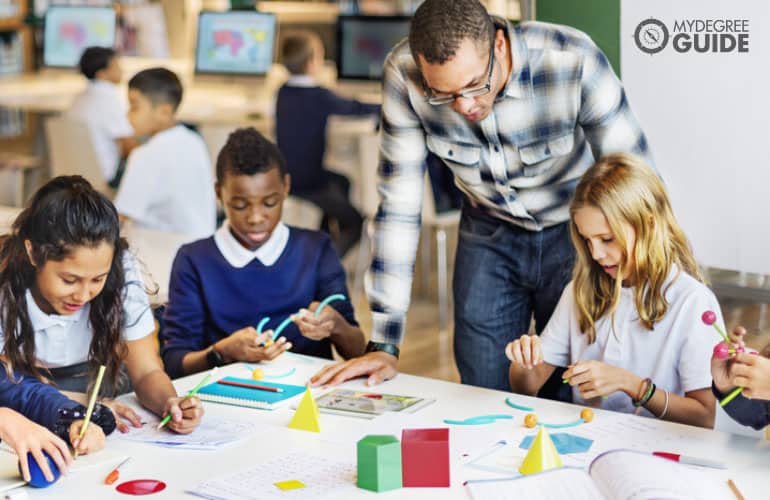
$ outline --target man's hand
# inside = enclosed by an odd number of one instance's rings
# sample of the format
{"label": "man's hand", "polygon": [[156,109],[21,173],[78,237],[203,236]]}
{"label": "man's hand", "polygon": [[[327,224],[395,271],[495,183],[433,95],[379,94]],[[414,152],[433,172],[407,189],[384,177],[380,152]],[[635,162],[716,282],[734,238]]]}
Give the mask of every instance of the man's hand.
{"label": "man's hand", "polygon": [[372,386],[395,377],[397,373],[397,357],[385,352],[369,352],[359,357],[325,367],[313,376],[310,380],[310,386],[315,387],[323,385],[336,385],[351,379],[363,376],[368,376],[367,385]]}

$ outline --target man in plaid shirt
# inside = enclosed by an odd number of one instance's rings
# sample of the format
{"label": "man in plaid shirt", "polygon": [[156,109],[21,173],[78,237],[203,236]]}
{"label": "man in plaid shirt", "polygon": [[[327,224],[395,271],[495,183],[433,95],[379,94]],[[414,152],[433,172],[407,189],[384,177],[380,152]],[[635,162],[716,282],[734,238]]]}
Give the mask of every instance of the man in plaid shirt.
{"label": "man in plaid shirt", "polygon": [[[363,357],[325,368],[310,381],[315,384],[335,383],[366,374],[371,385],[396,375],[397,346],[402,339],[420,227],[425,157],[430,150],[452,170],[464,197],[454,275],[455,356],[463,383],[509,391],[506,344],[528,331],[533,314],[537,333],[543,330],[570,276],[574,255],[569,233],[569,203],[580,176],[602,155],[622,151],[638,154],[651,162],[645,136],[630,109],[623,88],[604,54],[587,35],[569,27],[533,22],[514,24],[489,15],[478,0],[426,0],[413,17],[409,38],[397,44],[385,62],[379,175],[382,200],[375,220],[374,253],[367,290],[373,313],[372,341]],[[540,393],[548,397],[569,398],[569,391],[557,395],[562,385],[558,371]]]}

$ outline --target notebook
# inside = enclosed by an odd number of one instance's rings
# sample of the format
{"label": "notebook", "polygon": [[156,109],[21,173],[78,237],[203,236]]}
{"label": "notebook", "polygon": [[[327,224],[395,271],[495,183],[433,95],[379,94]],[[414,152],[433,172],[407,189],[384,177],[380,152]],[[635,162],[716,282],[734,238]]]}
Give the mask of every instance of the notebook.
{"label": "notebook", "polygon": [[347,389],[336,388],[322,395],[315,400],[321,412],[371,419],[388,412],[412,413],[434,402],[434,399],[409,396],[377,393]]}
{"label": "notebook", "polygon": [[588,470],[566,467],[550,470],[532,475],[512,478],[471,480],[464,483],[473,500],[516,500],[524,498],[536,498],[546,500],[560,500],[567,498],[574,500],[593,500],[602,499],[625,500],[650,499],[682,500],[719,499],[730,500],[732,496],[726,482],[718,480],[713,473],[693,468],[645,453],[629,450],[611,450],[600,455],[594,459]]}
{"label": "notebook", "polygon": [[255,408],[273,410],[289,399],[305,391],[305,386],[290,385],[264,381],[257,381],[233,377],[224,377],[222,380],[252,385],[266,386],[280,388],[284,392],[272,392],[242,387],[212,383],[201,388],[198,393],[198,397],[203,401]]}

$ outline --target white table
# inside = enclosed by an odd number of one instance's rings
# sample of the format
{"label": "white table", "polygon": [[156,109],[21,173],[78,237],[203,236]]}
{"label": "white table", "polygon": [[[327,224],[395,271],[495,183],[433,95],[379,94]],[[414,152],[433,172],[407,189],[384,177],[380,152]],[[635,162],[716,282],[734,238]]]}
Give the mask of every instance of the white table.
{"label": "white table", "polygon": [[[206,414],[228,416],[239,420],[254,419],[268,428],[232,446],[215,451],[181,451],[128,442],[111,436],[108,440],[107,450],[123,453],[133,458],[122,469],[120,481],[144,478],[160,479],[167,483],[167,489],[151,498],[186,498],[184,491],[206,479],[235,472],[255,465],[291,450],[301,450],[307,453],[355,463],[355,448],[353,442],[358,434],[392,432],[377,426],[379,422],[325,414],[321,415],[322,432],[318,434],[286,429],[293,412],[287,405],[272,412],[206,403]],[[492,426],[450,426],[450,440],[453,444],[451,488],[407,488],[381,494],[378,498],[460,499],[468,496],[461,483],[467,479],[497,476],[463,465],[456,444],[473,442],[475,436],[487,435],[522,434],[524,413],[507,407],[504,398],[511,395],[517,403],[535,407],[541,421],[562,422],[576,419],[581,407],[402,374],[376,389],[381,392],[437,398],[435,403],[406,418],[408,422],[420,421],[428,426],[444,427],[443,418],[461,419],[482,414],[510,413],[515,419],[492,424],[500,434],[491,431]],[[650,433],[650,450],[659,449],[724,461],[730,466],[728,471],[707,470],[721,479],[732,478],[747,498],[766,498],[770,487],[770,443],[699,428],[596,410],[595,420],[584,426],[599,426],[614,418],[630,424],[654,426],[654,433]],[[119,458],[113,456],[113,462],[71,474],[52,487],[44,490],[29,490],[31,498],[126,498],[101,482]],[[326,361],[289,354],[281,357],[266,369],[278,372],[294,366],[298,372],[281,382],[301,384]],[[241,363],[220,369],[218,376],[230,375],[248,377],[248,371]],[[178,390],[187,390],[200,380],[201,374],[177,380]],[[363,490],[352,490],[335,498],[374,498],[374,494]],[[363,382],[359,380],[346,384],[351,387],[363,388]]]}

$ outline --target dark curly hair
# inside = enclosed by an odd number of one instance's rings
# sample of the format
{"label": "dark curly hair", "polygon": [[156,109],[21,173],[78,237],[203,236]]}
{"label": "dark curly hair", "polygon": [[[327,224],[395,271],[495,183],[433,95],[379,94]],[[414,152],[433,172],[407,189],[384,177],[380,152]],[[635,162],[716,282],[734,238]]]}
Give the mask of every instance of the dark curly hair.
{"label": "dark curly hair", "polygon": [[97,72],[106,68],[109,66],[110,62],[116,55],[116,53],[112,48],[93,46],[85,49],[83,52],[79,61],[79,66],[82,74],[91,81],[96,77]]}
{"label": "dark curly hair", "polygon": [[287,173],[284,158],[277,146],[252,127],[237,129],[230,134],[226,143],[218,155],[216,165],[216,175],[218,183],[222,185],[226,172],[236,175],[252,175],[266,172],[274,168],[278,169],[282,179]]}
{"label": "dark curly hair", "polygon": [[[81,176],[60,176],[51,180],[36,192],[27,208],[21,212],[13,224],[11,233],[0,238],[0,322],[4,336],[2,351],[6,372],[11,379],[15,370],[46,380],[36,363],[35,337],[26,299],[26,291],[35,285],[36,266],[42,266],[49,261],[63,261],[79,246],[95,247],[104,242],[114,249],[111,266],[102,291],[90,301],[90,323],[93,333],[88,357],[91,380],[95,379],[96,371],[100,365],[105,365],[107,380],[111,381],[113,393],[122,381],[120,371],[127,349],[121,334],[123,326],[123,295],[126,284],[123,266],[123,257],[128,245],[120,235],[118,214],[113,204]],[[33,265],[25,249],[25,240],[30,242]]]}
{"label": "dark curly hair", "polygon": [[411,22],[409,37],[409,45],[413,56],[416,62],[420,54],[429,64],[442,64],[454,56],[461,43],[465,39],[470,39],[476,42],[481,47],[485,47],[494,36],[494,25],[488,13],[482,4],[477,0],[426,0],[417,10]]}

